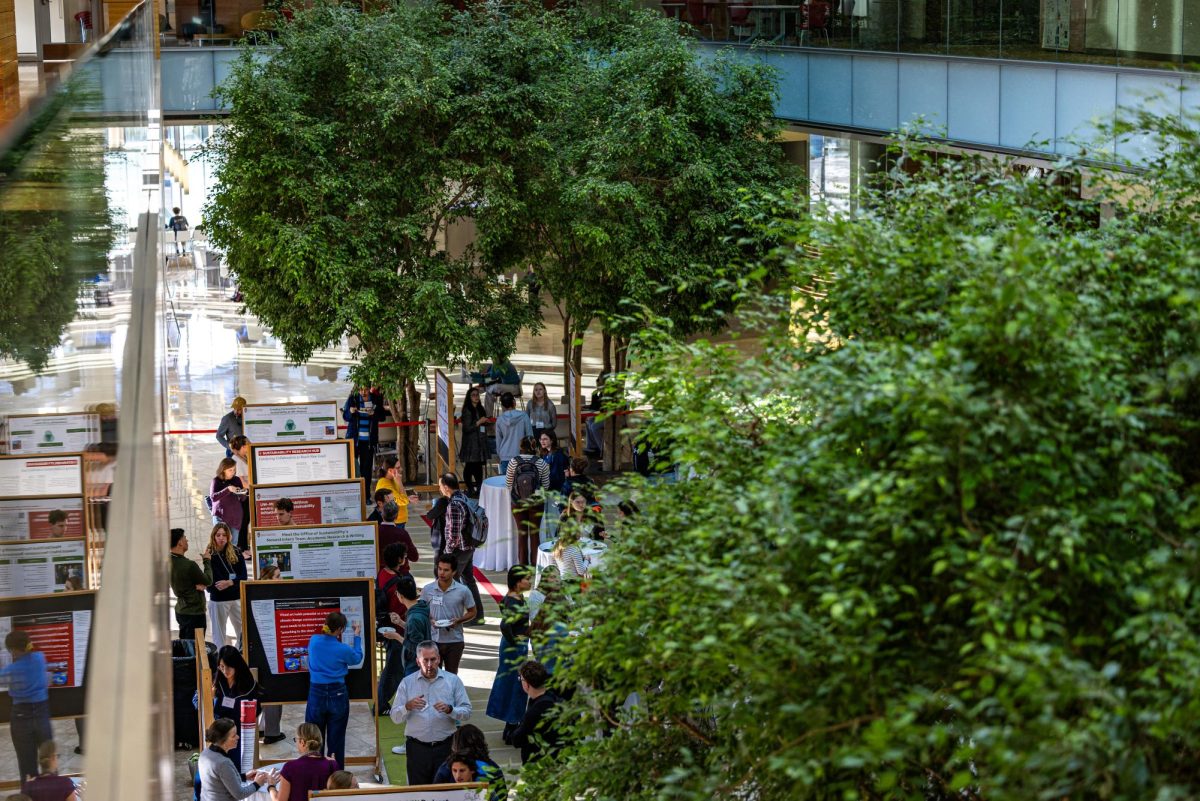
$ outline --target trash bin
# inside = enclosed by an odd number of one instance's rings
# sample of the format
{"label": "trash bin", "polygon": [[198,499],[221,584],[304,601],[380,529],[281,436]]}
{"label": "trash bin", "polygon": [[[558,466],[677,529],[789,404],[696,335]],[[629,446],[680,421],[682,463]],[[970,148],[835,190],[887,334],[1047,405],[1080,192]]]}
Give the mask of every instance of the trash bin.
{"label": "trash bin", "polygon": [[[175,639],[172,643],[172,691],[174,734],[174,742],[178,748],[199,748],[199,719],[197,711],[193,704],[193,697],[197,691],[195,660],[195,645],[193,641]],[[213,643],[205,642],[210,669],[216,670],[217,648]]]}

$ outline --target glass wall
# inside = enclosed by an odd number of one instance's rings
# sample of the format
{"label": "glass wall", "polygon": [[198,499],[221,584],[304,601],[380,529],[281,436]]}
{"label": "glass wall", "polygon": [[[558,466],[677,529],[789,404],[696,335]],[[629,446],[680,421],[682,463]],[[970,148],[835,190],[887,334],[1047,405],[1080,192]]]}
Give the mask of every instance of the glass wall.
{"label": "glass wall", "polygon": [[1065,61],[1156,68],[1200,62],[1200,3],[1189,0],[813,0],[798,5],[755,2],[707,3],[661,2],[663,13],[679,19],[700,38],[743,43],[759,42],[787,46],[810,46],[1007,59]]}
{"label": "glass wall", "polygon": [[[161,156],[153,7],[143,3],[72,67],[71,73],[0,132],[0,280],[5,302],[0,312],[0,637],[7,647],[0,651],[0,794],[37,769],[37,746],[49,734],[57,748],[59,772],[86,784],[88,799],[128,798],[133,775],[139,798],[171,798],[170,721],[165,536],[159,500],[165,489],[163,450],[154,440],[162,421],[157,280],[160,257]],[[3,668],[14,665],[28,686],[5,680]]]}

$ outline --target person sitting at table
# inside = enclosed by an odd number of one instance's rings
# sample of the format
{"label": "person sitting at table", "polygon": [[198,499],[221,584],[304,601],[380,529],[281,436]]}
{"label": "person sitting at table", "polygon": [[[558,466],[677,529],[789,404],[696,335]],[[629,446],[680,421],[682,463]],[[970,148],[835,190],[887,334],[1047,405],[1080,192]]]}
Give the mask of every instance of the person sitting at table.
{"label": "person sitting at table", "polygon": [[488,367],[483,376],[483,383],[486,388],[487,395],[485,405],[489,416],[494,415],[494,407],[496,398],[508,393],[517,398],[523,395],[520,381],[520,374],[508,359],[497,358]]}
{"label": "person sitting at table", "polygon": [[580,535],[578,527],[566,523],[560,527],[559,536],[551,552],[551,557],[563,580],[580,580],[587,577],[587,563],[580,546]]}
{"label": "person sitting at table", "polygon": [[330,776],[339,770],[337,762],[332,758],[323,757],[323,742],[320,730],[315,723],[303,723],[297,728],[296,745],[299,756],[289,761],[282,767],[278,784],[271,789],[272,801],[307,801],[310,792],[326,789]]}
{"label": "person sitting at table", "polygon": [[198,774],[201,786],[200,801],[237,801],[252,796],[273,777],[268,771],[257,771],[249,774],[244,782],[227,752],[237,747],[239,735],[238,728],[232,719],[219,718],[205,731],[206,741],[211,745],[199,755]]}
{"label": "person sitting at table", "polygon": [[53,740],[47,740],[38,745],[37,756],[40,773],[22,782],[21,791],[33,801],[75,801],[78,797],[74,783],[70,778],[58,775],[58,756],[56,744]]}
{"label": "person sitting at table", "polygon": [[330,790],[345,789],[355,789],[360,787],[355,776],[348,771],[344,770],[339,770],[330,775],[325,788]]}
{"label": "person sitting at table", "polygon": [[559,518],[560,540],[563,528],[571,528],[577,538],[603,539],[607,537],[603,522],[597,510],[589,504],[587,497],[579,491],[574,491],[569,496],[567,505]]}

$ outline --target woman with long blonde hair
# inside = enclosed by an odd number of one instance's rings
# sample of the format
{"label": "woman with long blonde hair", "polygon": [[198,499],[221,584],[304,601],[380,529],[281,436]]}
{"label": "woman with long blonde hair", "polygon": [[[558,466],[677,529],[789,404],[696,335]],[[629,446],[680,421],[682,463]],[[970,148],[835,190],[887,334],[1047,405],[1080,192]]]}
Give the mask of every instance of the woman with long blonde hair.
{"label": "woman with long blonde hair", "polygon": [[340,768],[333,758],[325,758],[322,753],[324,744],[320,729],[316,724],[307,722],[299,725],[295,741],[299,754],[298,758],[289,761],[282,767],[278,784],[272,788],[272,801],[307,801],[310,792],[326,789],[329,777]]}
{"label": "woman with long blonde hair", "polygon": [[241,553],[236,546],[233,532],[228,524],[220,521],[213,526],[206,552],[211,554],[211,564],[214,582],[208,588],[210,617],[212,622],[211,639],[218,648],[226,644],[228,622],[232,619],[237,630],[237,647],[241,647],[241,631],[240,582],[247,580],[247,565]]}
{"label": "woman with long blonde hair", "polygon": [[530,419],[536,435],[541,430],[552,430],[556,427],[557,413],[554,403],[549,399],[544,382],[537,382],[534,386],[532,397],[526,404],[526,412]]}

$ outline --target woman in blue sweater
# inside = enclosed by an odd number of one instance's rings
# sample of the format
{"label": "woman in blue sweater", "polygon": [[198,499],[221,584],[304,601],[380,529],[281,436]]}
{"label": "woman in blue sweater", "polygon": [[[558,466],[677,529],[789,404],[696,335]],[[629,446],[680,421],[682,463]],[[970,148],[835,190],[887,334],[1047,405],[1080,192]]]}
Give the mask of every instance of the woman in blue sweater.
{"label": "woman in blue sweater", "polygon": [[347,645],[340,640],[347,626],[347,617],[336,610],[328,615],[321,632],[313,635],[308,644],[308,660],[310,679],[310,688],[305,715],[305,722],[316,724],[323,734],[325,755],[336,760],[339,769],[344,769],[345,753],[345,738],[349,715],[349,693],[345,680],[350,668],[361,664],[364,658],[360,622],[356,621],[352,626],[353,646]]}
{"label": "woman in blue sweater", "polygon": [[45,656],[36,650],[28,634],[17,628],[6,636],[4,644],[12,662],[0,671],[0,684],[7,685],[12,704],[10,733],[16,753],[21,781],[38,774],[38,746],[52,736],[48,703],[49,678]]}

